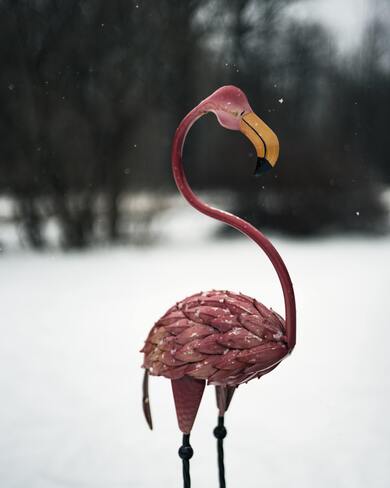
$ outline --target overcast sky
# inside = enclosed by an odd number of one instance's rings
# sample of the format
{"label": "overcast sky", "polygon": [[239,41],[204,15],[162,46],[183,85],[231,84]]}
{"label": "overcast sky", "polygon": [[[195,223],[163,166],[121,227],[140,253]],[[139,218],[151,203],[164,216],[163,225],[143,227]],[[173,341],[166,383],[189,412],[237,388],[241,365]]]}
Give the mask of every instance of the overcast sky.
{"label": "overcast sky", "polygon": [[381,17],[388,20],[390,15],[389,0],[302,0],[302,2],[294,5],[291,9],[291,14],[299,18],[304,19],[311,20],[315,19],[324,22],[335,34],[339,39],[341,48],[346,49],[356,46],[359,42],[367,20],[371,19],[374,11],[381,12]]}

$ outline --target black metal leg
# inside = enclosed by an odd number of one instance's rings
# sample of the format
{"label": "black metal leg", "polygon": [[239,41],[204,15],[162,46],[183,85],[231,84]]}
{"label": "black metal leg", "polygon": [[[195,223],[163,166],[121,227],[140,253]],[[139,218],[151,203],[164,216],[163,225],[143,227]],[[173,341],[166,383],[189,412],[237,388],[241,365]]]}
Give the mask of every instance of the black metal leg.
{"label": "black metal leg", "polygon": [[218,424],[214,431],[214,435],[217,439],[218,462],[219,476],[219,482],[220,488],[226,488],[225,475],[224,459],[223,440],[227,436],[227,431],[224,425],[224,416],[218,416]]}
{"label": "black metal leg", "polygon": [[191,488],[190,469],[190,465],[189,461],[193,455],[193,450],[191,446],[189,441],[190,437],[190,434],[183,434],[183,445],[179,449],[178,453],[183,462],[183,488]]}

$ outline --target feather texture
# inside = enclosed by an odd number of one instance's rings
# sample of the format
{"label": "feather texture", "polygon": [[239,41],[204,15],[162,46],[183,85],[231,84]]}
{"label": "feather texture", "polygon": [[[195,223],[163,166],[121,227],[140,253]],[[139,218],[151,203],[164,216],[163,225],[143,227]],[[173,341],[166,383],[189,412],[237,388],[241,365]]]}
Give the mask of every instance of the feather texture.
{"label": "feather texture", "polygon": [[186,376],[199,380],[204,380],[213,385],[233,387],[265,374],[275,367],[288,353],[284,321],[280,316],[254,299],[242,294],[214,290],[193,295],[172,306],[163,317],[155,324],[145,342],[143,366],[153,375],[164,376],[170,379],[179,379]]}

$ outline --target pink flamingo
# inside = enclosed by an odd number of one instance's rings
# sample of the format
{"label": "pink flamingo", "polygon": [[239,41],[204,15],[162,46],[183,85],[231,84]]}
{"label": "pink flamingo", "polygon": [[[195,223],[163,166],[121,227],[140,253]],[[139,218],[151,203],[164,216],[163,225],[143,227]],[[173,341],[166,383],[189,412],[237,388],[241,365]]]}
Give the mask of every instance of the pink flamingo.
{"label": "pink flamingo", "polygon": [[269,373],[286,357],[290,354],[295,345],[296,333],[296,313],[293,287],[287,270],[282,258],[270,242],[259,230],[235,215],[213,208],[199,200],[190,187],[185,176],[182,163],[183,146],[189,130],[196,120],[208,112],[213,112],[222,126],[228,129],[242,131],[256,147],[257,161],[256,175],[275,167],[279,152],[279,143],[275,134],[252,110],[244,93],[234,86],[225,86],[220,88],[194,108],[181,122],[175,134],[172,151],[172,168],[176,185],[186,200],[199,211],[237,229],[256,242],[269,258],[279,278],[283,292],[285,307],[285,322],[279,315],[256,300],[245,295],[231,292],[214,290],[193,295],[175,304],[152,328],[143,346],[145,372],[143,404],[145,416],[150,427],[152,423],[148,391],[148,375],[163,376],[171,380],[179,427],[183,434],[183,445],[179,451],[183,461],[184,486],[189,488],[189,459],[192,455],[189,437],[206,384],[215,385],[219,415],[219,423],[214,433],[218,440],[219,451],[220,485],[225,487],[223,460],[222,439],[226,436],[223,420],[235,390],[241,384]]}

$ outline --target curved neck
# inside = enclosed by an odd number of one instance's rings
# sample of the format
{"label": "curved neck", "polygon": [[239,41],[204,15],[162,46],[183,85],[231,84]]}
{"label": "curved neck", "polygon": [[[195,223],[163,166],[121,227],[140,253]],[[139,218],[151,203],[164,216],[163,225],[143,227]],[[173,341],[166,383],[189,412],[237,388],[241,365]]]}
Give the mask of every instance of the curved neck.
{"label": "curved neck", "polygon": [[282,287],[285,305],[285,312],[286,332],[289,351],[291,351],[295,345],[296,335],[296,313],[294,292],[291,280],[286,267],[280,255],[268,239],[258,230],[253,226],[244,220],[232,214],[212,207],[204,203],[194,194],[189,185],[185,176],[182,161],[183,146],[188,132],[194,122],[208,111],[200,105],[188,114],[182,121],[176,131],[173,143],[172,154],[172,167],[174,179],[179,190],[185,199],[195,208],[202,213],[227,224],[238,230],[256,242],[269,258],[277,273]]}

